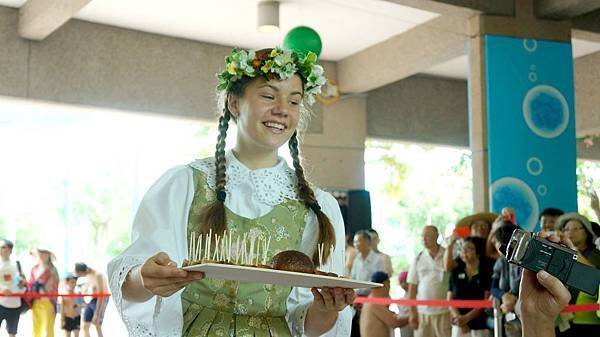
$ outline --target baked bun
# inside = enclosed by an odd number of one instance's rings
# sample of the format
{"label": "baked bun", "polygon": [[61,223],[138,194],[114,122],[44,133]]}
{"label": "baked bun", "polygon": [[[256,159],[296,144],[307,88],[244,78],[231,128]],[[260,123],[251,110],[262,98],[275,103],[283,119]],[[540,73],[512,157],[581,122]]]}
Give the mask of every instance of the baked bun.
{"label": "baked bun", "polygon": [[313,274],[315,269],[314,265],[311,259],[305,254],[299,251],[293,250],[286,250],[288,251],[283,251],[275,255],[272,259],[272,263],[273,269],[280,270]]}

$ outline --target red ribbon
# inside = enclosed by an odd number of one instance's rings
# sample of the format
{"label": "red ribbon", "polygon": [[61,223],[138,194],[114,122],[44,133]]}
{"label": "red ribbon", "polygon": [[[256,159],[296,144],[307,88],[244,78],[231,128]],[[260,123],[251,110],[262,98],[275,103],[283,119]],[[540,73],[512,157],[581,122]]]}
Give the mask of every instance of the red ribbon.
{"label": "red ribbon", "polygon": [[[400,299],[365,297],[357,297],[354,302],[357,303],[368,303],[384,305],[397,304],[408,306],[414,306],[421,305],[433,307],[445,307],[468,308],[493,308],[492,301],[488,300],[422,300]],[[562,312],[583,312],[596,311],[600,310],[600,303],[593,303],[591,304],[583,304],[567,305]]]}
{"label": "red ribbon", "polygon": [[357,303],[368,303],[385,305],[394,304],[399,304],[407,306],[413,306],[422,305],[434,307],[446,307],[469,308],[492,308],[492,301],[486,300],[420,300],[400,299],[365,297],[357,297],[354,302]]}
{"label": "red ribbon", "polygon": [[[468,308],[492,308],[492,301],[486,300],[420,300],[400,299],[365,297],[357,297],[354,302],[358,304],[363,303],[368,303],[384,305],[396,304],[408,306],[414,306],[421,305],[433,307],[445,307]],[[0,297],[9,297],[32,298],[38,299],[41,298],[58,298],[56,297],[73,298],[92,297],[99,298],[106,298],[112,295],[108,293],[80,294],[61,294],[57,293],[51,294],[27,293],[20,294],[0,294]],[[591,304],[583,304],[567,305],[561,312],[587,312],[600,310],[600,303],[593,303]]]}
{"label": "red ribbon", "polygon": [[564,312],[585,312],[596,311],[600,310],[600,303],[592,303],[590,304],[568,305],[561,311]]}
{"label": "red ribbon", "polygon": [[35,299],[44,298],[55,298],[59,297],[68,298],[78,298],[87,297],[102,298],[106,298],[111,296],[111,294],[107,293],[82,294],[66,294],[52,293],[48,294],[32,293],[22,293],[18,294],[0,294],[0,297],[10,297],[31,298]]}

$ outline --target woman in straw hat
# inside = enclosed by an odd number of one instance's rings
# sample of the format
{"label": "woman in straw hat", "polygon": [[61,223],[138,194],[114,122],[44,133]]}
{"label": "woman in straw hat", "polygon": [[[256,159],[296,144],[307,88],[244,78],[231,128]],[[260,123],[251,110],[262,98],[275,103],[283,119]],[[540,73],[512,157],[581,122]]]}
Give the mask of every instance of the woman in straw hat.
{"label": "woman in straw hat", "polygon": [[[32,268],[28,285],[30,292],[34,294],[54,294],[58,293],[59,277],[57,270],[53,264],[54,254],[48,249],[44,247],[38,247],[30,252],[38,262]],[[31,307],[33,323],[33,331],[34,337],[54,337],[54,326],[55,320],[57,299],[50,297],[43,297],[38,299],[34,299]]]}

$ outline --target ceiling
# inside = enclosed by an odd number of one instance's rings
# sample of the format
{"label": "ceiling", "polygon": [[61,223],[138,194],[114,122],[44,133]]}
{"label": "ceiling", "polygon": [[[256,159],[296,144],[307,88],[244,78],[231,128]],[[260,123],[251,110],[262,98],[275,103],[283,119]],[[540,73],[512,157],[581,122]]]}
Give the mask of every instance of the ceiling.
{"label": "ceiling", "polygon": [[[438,14],[397,4],[389,1],[375,0],[280,0],[280,33],[260,33],[257,29],[257,6],[258,0],[93,0],[74,17],[83,20],[103,24],[216,44],[257,49],[281,44],[286,32],[299,25],[306,25],[315,28],[319,33],[323,42],[322,60],[338,61],[435,18]],[[468,57],[464,55],[437,65],[424,72],[431,75],[462,79],[468,76]],[[600,51],[600,43],[574,39],[573,44],[574,57],[580,56]],[[27,1],[23,0],[0,0],[0,6],[20,7]]]}
{"label": "ceiling", "polygon": [[[257,31],[257,0],[93,0],[78,13],[75,18],[87,21],[159,34],[224,45],[258,49],[281,44],[285,35],[291,28],[302,25],[310,26],[319,31],[323,44],[321,58],[325,60],[337,61],[434,18],[437,14],[380,0],[280,0],[280,33],[261,33]],[[0,0],[0,5],[18,8],[27,1],[24,0]]]}

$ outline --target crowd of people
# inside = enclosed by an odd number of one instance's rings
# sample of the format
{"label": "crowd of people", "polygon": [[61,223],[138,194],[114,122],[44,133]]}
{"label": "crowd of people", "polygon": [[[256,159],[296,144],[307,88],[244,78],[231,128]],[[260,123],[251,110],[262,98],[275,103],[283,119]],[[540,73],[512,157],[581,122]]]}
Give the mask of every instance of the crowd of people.
{"label": "crowd of people", "polygon": [[108,301],[108,297],[102,296],[91,296],[89,303],[84,301],[83,294],[108,294],[108,285],[103,274],[81,262],[76,263],[71,271],[61,278],[55,265],[55,256],[48,248],[38,247],[30,251],[36,262],[27,277],[23,271],[19,261],[14,261],[11,256],[13,251],[14,245],[12,241],[5,239],[0,239],[0,326],[5,320],[7,333],[11,337],[17,336],[21,315],[28,311],[32,313],[33,337],[53,337],[55,332],[56,317],[60,317],[60,326],[64,336],[69,337],[78,337],[81,329],[84,337],[90,337],[90,329],[93,325],[98,337],[103,337],[102,326],[103,317]]}
{"label": "crowd of people", "polygon": [[[455,231],[446,240],[440,240],[440,234],[437,227],[432,225],[424,226],[421,235],[424,248],[410,264],[408,272],[404,271],[398,274],[399,283],[405,291],[405,299],[430,300],[496,300],[502,313],[501,325],[495,327],[493,310],[477,308],[457,308],[449,306],[401,306],[393,312],[387,305],[372,303],[354,306],[355,312],[351,336],[388,337],[395,328],[400,328],[400,336],[455,337],[492,337],[494,328],[501,329],[506,337],[523,336],[520,294],[521,278],[531,273],[510,262],[503,255],[502,246],[519,226],[519,222],[511,208],[505,208],[500,215],[485,212],[471,215],[462,219],[457,223]],[[542,211],[539,217],[540,236],[561,243],[578,252],[578,261],[600,269],[600,226],[579,213],[566,213],[556,208],[547,208]],[[378,250],[379,236],[375,230],[360,230],[353,235],[354,242],[347,241],[346,259],[347,271],[352,278],[385,284],[382,288],[359,292],[360,295],[376,298],[389,298],[389,281],[393,271],[389,256]],[[557,313],[554,327],[556,336],[562,337],[581,336],[590,336],[600,331],[600,318],[596,312]],[[569,288],[571,304],[598,303],[598,296],[593,297],[583,292]],[[600,205],[596,193],[591,193],[592,208],[600,220]]]}

